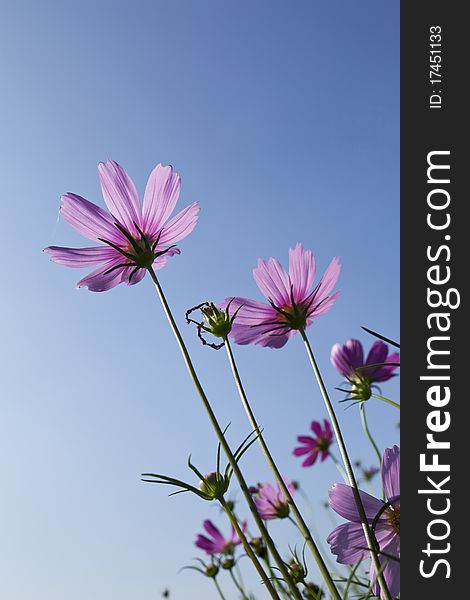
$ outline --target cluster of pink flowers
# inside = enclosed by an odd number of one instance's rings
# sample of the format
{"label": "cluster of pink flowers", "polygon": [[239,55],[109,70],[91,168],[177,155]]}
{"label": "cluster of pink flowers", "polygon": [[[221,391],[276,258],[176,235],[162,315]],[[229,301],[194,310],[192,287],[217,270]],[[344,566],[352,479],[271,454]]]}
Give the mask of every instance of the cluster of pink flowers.
{"label": "cluster of pink flowers", "polygon": [[[110,161],[99,165],[98,172],[107,211],[72,192],[62,196],[61,216],[76,230],[97,245],[81,248],[50,246],[45,249],[53,261],[69,267],[95,269],[76,284],[100,293],[121,284],[133,285],[141,281],[148,271],[158,286],[154,272],[165,266],[169,257],[180,254],[179,243],[192,232],[198,220],[199,204],[194,202],[172,217],[180,191],[180,176],[169,166],[157,165],[150,175],[141,204],[134,182],[118,163]],[[289,264],[287,271],[276,258],[259,259],[253,277],[265,301],[236,296],[227,297],[221,304],[207,303],[200,305],[203,321],[197,324],[199,335],[203,331],[223,339],[221,344],[207,344],[218,349],[230,340],[240,345],[253,344],[280,349],[299,332],[307,343],[305,332],[317,318],[326,314],[333,306],[339,295],[335,288],[341,269],[339,258],[335,256],[316,283],[316,263],[312,252],[299,243],[288,251]],[[353,565],[369,558],[367,535],[372,530],[378,549],[378,561],[371,563],[369,578],[371,594],[394,600],[399,593],[400,557],[400,451],[396,445],[383,452],[380,468],[385,501],[357,489],[357,484],[336,483],[329,492],[329,502],[332,509],[347,521],[333,530],[327,540],[339,564]],[[376,386],[393,378],[399,365],[399,353],[390,354],[384,341],[375,341],[365,359],[361,342],[351,338],[342,346],[336,343],[331,350],[331,362],[350,387],[347,391],[351,398],[363,404],[371,397]],[[203,522],[204,534],[198,534],[194,544],[212,559],[204,573],[215,580],[220,566],[229,570],[233,569],[236,549],[243,544],[247,551],[245,536],[247,525],[231,513],[232,530],[227,538],[209,518]],[[293,499],[296,485],[278,476],[277,484],[263,483],[251,488],[248,500],[263,522],[290,518],[293,509],[298,522],[298,511]],[[297,457],[303,457],[302,467],[310,467],[330,457],[332,443],[343,444],[334,419],[310,422],[311,435],[299,435],[293,453]],[[318,600],[323,593],[318,586],[306,580],[307,568],[294,553],[286,569],[280,589],[283,595],[295,592],[297,584],[304,584],[304,597]],[[205,499],[218,499],[230,514],[223,496],[230,481],[229,475],[223,479],[224,488],[211,495],[173,478],[161,476],[164,483],[183,486],[185,491],[193,491]],[[269,555],[260,536],[250,542],[257,556],[269,561]],[[363,479],[369,482],[380,467],[373,466],[363,472]],[[263,449],[271,461],[261,431],[257,431]],[[362,517],[356,501],[359,494],[366,520]],[[326,580],[335,597],[335,584],[327,576]],[[285,566],[282,561],[278,565],[281,572]],[[276,598],[275,585],[270,595]],[[234,458],[240,459],[245,450]]]}

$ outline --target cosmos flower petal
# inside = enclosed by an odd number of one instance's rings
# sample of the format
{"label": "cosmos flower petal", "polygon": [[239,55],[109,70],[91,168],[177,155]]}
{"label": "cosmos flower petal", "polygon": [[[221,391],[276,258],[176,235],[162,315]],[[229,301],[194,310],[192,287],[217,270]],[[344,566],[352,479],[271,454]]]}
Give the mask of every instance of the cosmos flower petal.
{"label": "cosmos flower petal", "polygon": [[146,269],[142,268],[136,270],[136,266],[130,266],[132,267],[123,268],[121,272],[121,283],[129,285],[134,285],[138,283],[145,277],[146,273]]}
{"label": "cosmos flower petal", "polygon": [[73,268],[82,268],[91,267],[110,260],[116,257],[117,253],[113,248],[104,246],[85,248],[70,248],[53,246],[49,246],[43,250],[51,256],[51,260],[59,264]]}
{"label": "cosmos flower petal", "polygon": [[318,436],[316,437],[321,437],[323,434],[323,430],[320,423],[317,421],[312,421],[311,426],[311,430]]}
{"label": "cosmos flower petal", "polygon": [[218,551],[214,542],[214,541],[199,533],[196,539],[195,545],[206,552],[206,554],[210,555],[218,553]]}
{"label": "cosmos flower petal", "polygon": [[225,543],[225,539],[218,528],[208,519],[203,522],[203,526],[206,531],[216,542]]}
{"label": "cosmos flower petal", "polygon": [[335,528],[328,537],[327,541],[331,548],[331,552],[337,556],[337,562],[343,564],[353,564],[368,557],[370,552],[367,549],[367,545],[361,523],[345,523]]}
{"label": "cosmos flower petal", "polygon": [[315,258],[310,250],[305,250],[302,244],[298,242],[294,249],[289,249],[289,273],[290,281],[293,287],[293,295],[296,302],[304,299],[312,288],[316,270]]}
{"label": "cosmos flower petal", "polygon": [[[383,571],[384,578],[391,595],[395,599],[400,592],[400,562],[386,556],[380,556],[379,559],[381,565],[385,564],[385,567]],[[384,546],[380,545],[382,551],[391,556],[400,557],[400,541],[398,536],[394,536],[388,545]],[[374,593],[382,599],[384,598],[381,592],[379,583],[376,580],[374,565],[371,565],[370,575],[371,581],[375,580]]]}
{"label": "cosmos flower petal", "polygon": [[[118,267],[119,264],[123,262],[124,257],[120,257],[103,263],[100,267],[86,276],[77,283],[77,288],[87,287],[89,291],[100,292],[107,291],[122,282],[123,267]],[[110,269],[114,269],[111,272]]]}
{"label": "cosmos flower petal", "polygon": [[316,462],[319,455],[319,454],[318,450],[312,450],[310,454],[302,463],[302,467],[307,467],[311,466]]}
{"label": "cosmos flower petal", "polygon": [[[271,306],[261,302],[240,297],[238,298],[226,298],[222,304],[222,309],[225,310],[230,302],[230,315],[234,315],[237,310],[238,310],[232,326],[230,336],[235,343],[243,345],[253,343],[276,348],[282,347],[288,340],[292,333],[284,325],[275,326],[279,319],[279,314]],[[270,331],[275,327],[275,331]]]}
{"label": "cosmos flower petal", "polygon": [[[329,491],[329,502],[331,507],[344,518],[350,521],[357,522],[361,522],[354,497],[352,488],[348,485],[340,483],[335,483]],[[377,514],[383,506],[383,502],[367,493],[360,490],[359,492],[365,511],[367,517],[371,523]]]}
{"label": "cosmos flower petal", "polygon": [[289,277],[280,263],[275,259],[271,257],[267,262],[259,258],[257,268],[253,270],[253,276],[260,290],[266,298],[272,300],[276,306],[282,306],[289,303],[290,293],[290,284]]}
{"label": "cosmos flower petal", "polygon": [[381,470],[382,470],[382,478],[385,495],[390,500],[400,496],[400,450],[398,446],[395,445],[391,448],[387,448],[384,453]]}
{"label": "cosmos flower petal", "polygon": [[197,223],[200,207],[198,202],[194,202],[182,210],[165,225],[164,225],[162,233],[159,241],[159,245],[168,245],[176,243],[189,235],[193,230]]}
{"label": "cosmos flower petal", "polygon": [[[400,364],[400,354],[397,352],[390,354],[383,362],[386,364],[376,367],[373,377],[374,381],[381,382],[386,381],[395,376],[394,372],[398,367],[395,365]],[[386,363],[395,363],[396,364],[387,365]]]}
{"label": "cosmos flower petal", "polygon": [[179,196],[181,181],[179,175],[173,171],[172,166],[165,166],[158,164],[151,173],[148,180],[144,195],[143,206],[143,216],[142,223],[145,230],[151,235],[155,235],[167,221],[175,207]]}
{"label": "cosmos flower petal", "polygon": [[312,447],[306,446],[300,446],[302,447],[298,447],[293,450],[293,454],[296,456],[302,456],[311,452],[312,451]]}
{"label": "cosmos flower petal", "polygon": [[355,339],[349,339],[345,344],[343,349],[346,359],[350,366],[350,372],[354,372],[355,369],[364,365],[364,359],[363,348],[361,342]]}
{"label": "cosmos flower petal", "polygon": [[98,170],[103,196],[106,204],[112,216],[132,234],[136,236],[138,232],[134,223],[141,227],[142,223],[140,202],[136,188],[132,180],[126,172],[118,163],[113,160],[109,160],[105,163],[99,163]]}
{"label": "cosmos flower petal", "polygon": [[349,363],[348,357],[344,351],[342,346],[337,342],[332,348],[330,358],[332,364],[339,373],[345,377],[349,376],[351,371],[351,367]]}
{"label": "cosmos flower petal", "polygon": [[64,220],[82,235],[94,241],[100,241],[100,238],[118,244],[127,243],[121,232],[115,227],[110,215],[99,207],[80,196],[72,193],[68,193],[61,196],[62,204],[60,208],[60,213]]}
{"label": "cosmos flower petal", "polygon": [[320,281],[318,290],[316,294],[317,298],[321,299],[329,295],[333,289],[336,283],[340,273],[341,269],[341,265],[339,261],[339,257],[334,257],[325,271]]}
{"label": "cosmos flower petal", "polygon": [[332,308],[340,294],[340,292],[338,291],[322,301],[321,304],[317,305],[311,316],[309,317],[308,322],[308,326],[310,325],[313,319],[322,316],[328,312]]}

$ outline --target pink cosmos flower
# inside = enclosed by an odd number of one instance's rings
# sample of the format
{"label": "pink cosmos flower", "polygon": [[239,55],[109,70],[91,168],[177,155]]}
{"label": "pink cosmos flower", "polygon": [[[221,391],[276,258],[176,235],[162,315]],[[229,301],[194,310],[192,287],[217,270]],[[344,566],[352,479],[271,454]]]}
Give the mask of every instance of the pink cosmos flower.
{"label": "pink cosmos flower", "polygon": [[308,467],[313,465],[316,461],[320,454],[322,463],[329,455],[329,447],[331,446],[333,439],[333,435],[330,424],[325,418],[323,428],[318,421],[312,421],[311,428],[316,437],[306,436],[298,436],[297,440],[303,445],[294,449],[293,454],[296,456],[300,456],[307,455],[306,459],[302,462],[302,467]]}
{"label": "pink cosmos flower", "polygon": [[[255,504],[262,519],[269,520],[286,518],[289,514],[290,511],[289,506],[279,485],[277,483],[275,488],[269,483],[265,483],[257,486],[254,498]],[[295,490],[294,484],[286,481],[287,488],[292,496]]]}
{"label": "pink cosmos flower", "polygon": [[317,285],[313,289],[316,267],[312,252],[305,249],[299,242],[294,249],[289,249],[289,272],[285,271],[281,264],[273,257],[266,261],[259,259],[257,268],[253,271],[254,279],[263,295],[267,298],[269,304],[240,297],[226,299],[223,306],[225,308],[231,300],[231,310],[236,311],[240,308],[232,327],[231,336],[236,343],[241,344],[253,343],[280,349],[298,330],[308,328],[314,319],[326,313],[333,305],[340,292],[331,293],[340,273],[339,259],[335,256]]}
{"label": "pink cosmos flower", "polygon": [[400,355],[396,352],[388,355],[388,345],[381,341],[377,341],[372,345],[365,361],[363,348],[361,342],[354,339],[350,339],[341,347],[339,343],[334,345],[331,352],[331,361],[333,365],[339,373],[351,381],[358,377],[366,379],[369,383],[376,382],[384,382],[395,376],[394,372],[400,360]]}
{"label": "pink cosmos flower", "polygon": [[[241,542],[232,525],[231,537],[227,540],[215,525],[210,520],[206,520],[202,523],[204,528],[210,537],[208,537],[202,534],[198,534],[195,543],[196,547],[203,549],[207,555],[224,554],[233,554],[236,546],[240,544]],[[246,522],[242,525],[242,530],[245,531],[246,527]]]}
{"label": "pink cosmos flower", "polygon": [[[361,490],[360,495],[370,525],[375,527],[375,536],[381,552],[379,559],[384,568],[383,572],[385,580],[393,598],[397,596],[400,590],[400,565],[399,561],[400,553],[400,450],[396,445],[384,451],[381,473],[384,491],[387,499],[387,504]],[[327,539],[332,551],[337,557],[337,562],[352,565],[369,557],[369,553],[353,494],[352,488],[344,484],[335,484],[329,493],[330,506],[340,515],[350,522],[335,528]],[[374,586],[374,593],[378,596],[380,592],[379,583],[375,581]],[[371,570],[371,581],[375,580],[375,573],[372,565]]]}
{"label": "pink cosmos flower", "polygon": [[191,204],[168,221],[178,199],[180,188],[180,176],[169,166],[157,165],[150,175],[141,205],[135,185],[123,168],[114,161],[110,160],[99,164],[98,169],[102,191],[108,212],[76,194],[68,193],[62,196],[61,215],[77,232],[102,245],[85,248],[68,248],[53,246],[44,249],[50,254],[53,261],[66,266],[76,268],[99,267],[77,283],[77,287],[84,287],[97,292],[106,291],[121,283],[132,285],[142,280],[148,268],[161,269],[166,263],[167,257],[181,253],[175,244],[191,233],[197,222],[199,207],[197,202]]}

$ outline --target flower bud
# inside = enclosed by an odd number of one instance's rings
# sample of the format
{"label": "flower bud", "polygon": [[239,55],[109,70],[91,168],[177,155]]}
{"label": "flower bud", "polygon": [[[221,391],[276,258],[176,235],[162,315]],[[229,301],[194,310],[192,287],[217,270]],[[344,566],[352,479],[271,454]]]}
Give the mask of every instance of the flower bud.
{"label": "flower bud", "polygon": [[201,310],[202,315],[205,321],[206,327],[213,336],[222,338],[227,337],[231,330],[231,323],[227,313],[217,307],[214,303],[211,303],[202,307]]}
{"label": "flower bud", "polygon": [[207,474],[202,481],[200,481],[199,487],[200,491],[204,493],[207,497],[207,499],[222,499],[228,488],[229,483],[227,479],[219,473],[213,472]]}
{"label": "flower bud", "polygon": [[323,596],[323,592],[318,585],[312,582],[308,582],[303,592],[303,596],[308,600],[320,600]]}
{"label": "flower bud", "polygon": [[250,545],[253,549],[255,555],[263,559],[267,558],[267,550],[264,542],[262,538],[260,537],[255,537],[250,540]]}
{"label": "flower bud", "polygon": [[292,579],[296,583],[300,583],[305,579],[306,573],[304,568],[297,560],[293,560],[288,567],[288,572]]}
{"label": "flower bud", "polygon": [[370,398],[372,393],[371,386],[367,378],[357,375],[351,380],[352,386],[350,393],[352,397],[356,400],[361,401],[366,401]]}
{"label": "flower bud", "polygon": [[230,557],[231,558],[227,558],[221,561],[221,567],[226,570],[230,570],[234,567],[235,563],[234,559]]}
{"label": "flower bud", "polygon": [[215,578],[219,572],[219,568],[216,564],[212,563],[211,563],[206,566],[205,575],[210,578]]}

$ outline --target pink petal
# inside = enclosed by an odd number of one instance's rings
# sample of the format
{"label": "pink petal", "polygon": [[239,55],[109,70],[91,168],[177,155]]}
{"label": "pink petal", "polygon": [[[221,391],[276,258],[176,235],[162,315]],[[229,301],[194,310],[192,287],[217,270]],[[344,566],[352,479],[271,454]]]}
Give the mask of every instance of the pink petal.
{"label": "pink petal", "polygon": [[349,363],[348,357],[340,344],[336,343],[332,348],[330,358],[332,364],[339,373],[347,378],[351,373],[351,366]]}
{"label": "pink petal", "polygon": [[[230,314],[234,315],[236,311],[240,308],[234,320],[230,336],[235,343],[243,345],[253,343],[275,348],[279,348],[283,346],[293,334],[287,327],[283,327],[272,332],[270,331],[276,326],[271,323],[279,321],[277,311],[270,306],[263,303],[245,298],[227,298],[222,304],[222,308],[225,309],[230,301]],[[264,321],[270,324],[263,325]],[[280,331],[281,335],[277,335]]]}
{"label": "pink petal", "polygon": [[[134,285],[138,283],[145,277],[146,273],[146,269],[141,268],[135,271],[136,266],[132,266],[127,268],[123,268],[121,272],[121,283],[129,285]],[[130,276],[132,278],[129,280]]]}
{"label": "pink petal", "polygon": [[319,455],[318,450],[315,450],[311,452],[310,456],[305,459],[302,463],[302,467],[308,467],[313,465],[316,461]]}
{"label": "pink petal", "polygon": [[97,241],[101,238],[119,245],[120,244],[126,245],[127,241],[114,225],[110,215],[99,207],[78,195],[71,193],[67,193],[61,197],[62,203],[60,213],[67,222],[77,231],[89,239]]}
{"label": "pink petal", "polygon": [[384,453],[381,468],[384,493],[389,500],[400,496],[400,450],[398,446],[394,445],[392,448],[387,448]]}
{"label": "pink petal", "polygon": [[290,303],[290,284],[289,277],[277,259],[270,258],[267,262],[259,258],[257,268],[253,270],[253,276],[260,290],[266,298],[271,299],[279,308]]}
{"label": "pink petal", "polygon": [[302,244],[298,243],[294,249],[289,249],[289,275],[293,288],[294,301],[299,302],[306,297],[312,288],[316,271],[315,258],[310,250],[305,250]]}
{"label": "pink petal", "polygon": [[311,425],[311,429],[317,436],[318,437],[322,437],[323,435],[323,431],[320,423],[316,421],[312,421]]}
{"label": "pink petal", "polygon": [[[339,483],[334,484],[329,492],[329,502],[334,511],[349,521],[360,522],[357,506],[354,497],[353,492],[351,487],[345,484]],[[375,517],[383,506],[383,502],[361,490],[359,492],[365,511],[367,518],[372,522]]]}
{"label": "pink petal", "polygon": [[337,556],[337,562],[343,564],[353,564],[368,557],[369,553],[361,523],[345,523],[335,528],[328,537],[327,541],[331,548],[331,552]]}
{"label": "pink petal", "polygon": [[298,447],[293,450],[293,454],[296,456],[302,456],[311,452],[312,450],[312,448],[308,446],[301,446],[303,447]]}
{"label": "pink petal", "polygon": [[98,168],[99,175],[103,196],[107,206],[113,217],[133,235],[137,235],[137,230],[134,223],[141,226],[141,209],[138,194],[134,183],[122,167],[116,161],[109,160],[105,163],[99,163]]}
{"label": "pink petal", "polygon": [[218,542],[219,543],[225,544],[225,539],[224,537],[219,530],[211,521],[207,519],[203,522],[203,526],[206,531],[213,537],[214,541]]}
{"label": "pink petal", "polygon": [[156,271],[162,268],[166,265],[167,259],[167,258],[171,256],[178,255],[182,252],[177,248],[170,248],[164,255],[157,257],[155,261],[153,263],[153,267]]}
{"label": "pink petal", "polygon": [[341,266],[339,262],[339,257],[334,257],[322,276],[316,296],[320,300],[330,294],[334,287],[340,274]]}
{"label": "pink petal", "polygon": [[307,320],[307,326],[310,326],[315,318],[317,318],[327,313],[333,306],[337,298],[339,297],[340,293],[338,290],[325,300],[316,308],[311,316]]}
{"label": "pink petal", "polygon": [[159,245],[171,245],[181,240],[190,234],[193,230],[197,223],[200,207],[198,202],[194,202],[180,212],[167,223],[164,227],[160,238]]}
{"label": "pink petal", "polygon": [[74,268],[84,268],[94,266],[100,263],[108,261],[114,258],[118,255],[117,251],[110,247],[103,246],[87,248],[68,248],[64,247],[50,246],[43,250],[50,255],[52,261],[62,265]]}
{"label": "pink petal", "polygon": [[[380,563],[386,565],[383,571],[385,581],[392,597],[395,598],[400,592],[400,562],[392,559],[386,556],[381,556],[379,559]],[[394,536],[388,545],[384,546],[380,545],[381,549],[382,550],[391,556],[400,557],[400,543],[399,536]],[[377,580],[374,586],[374,593],[383,600],[384,596],[381,594],[379,582]],[[371,565],[370,574],[371,581],[375,581],[375,570],[373,565]]]}
{"label": "pink petal", "polygon": [[110,272],[106,272],[126,259],[123,257],[111,260],[104,263],[97,269],[82,279],[77,284],[77,288],[87,287],[89,291],[100,292],[106,291],[118,285],[122,280],[122,273],[124,268],[119,267]]}
{"label": "pink petal", "polygon": [[180,178],[178,174],[174,172],[171,166],[165,166],[158,164],[153,170],[149,177],[144,195],[143,206],[143,227],[145,232],[152,236],[158,232],[168,219],[176,206],[180,191]]}

